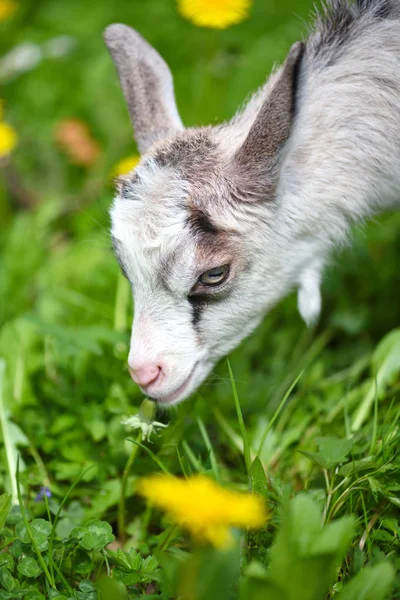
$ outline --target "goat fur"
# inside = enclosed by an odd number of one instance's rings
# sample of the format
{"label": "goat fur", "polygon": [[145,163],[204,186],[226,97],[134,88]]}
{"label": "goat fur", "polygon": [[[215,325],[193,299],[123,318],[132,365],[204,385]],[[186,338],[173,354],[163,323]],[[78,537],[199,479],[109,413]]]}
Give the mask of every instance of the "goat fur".
{"label": "goat fur", "polygon": [[[334,246],[345,243],[351,225],[400,203],[400,3],[395,0],[360,0],[352,5],[344,0],[329,0],[316,16],[314,24],[306,39],[293,45],[282,68],[276,70],[232,120],[217,126],[184,129],[176,107],[170,70],[155,50],[135,31],[124,25],[111,25],[105,32],[105,40],[115,62],[143,158],[137,169],[119,182],[119,191],[111,210],[113,240],[118,260],[134,289],[135,311],[129,364],[152,361],[162,365],[163,381],[146,392],[162,402],[173,404],[187,397],[204,379],[218,359],[237,345],[259,323],[267,311],[294,288],[298,287],[298,308],[308,325],[317,320],[321,307],[320,284],[323,270]],[[223,264],[230,264],[230,276],[217,290],[199,287],[200,273]]]}

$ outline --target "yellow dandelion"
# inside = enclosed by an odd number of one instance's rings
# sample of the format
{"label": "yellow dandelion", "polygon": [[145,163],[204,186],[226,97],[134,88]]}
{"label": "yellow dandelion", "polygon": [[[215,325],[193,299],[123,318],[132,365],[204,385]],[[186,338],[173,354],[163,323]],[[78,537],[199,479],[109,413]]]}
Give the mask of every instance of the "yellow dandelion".
{"label": "yellow dandelion", "polygon": [[0,0],[0,22],[4,21],[5,20],[15,12],[17,4],[12,0]]}
{"label": "yellow dandelion", "polygon": [[15,147],[18,141],[18,137],[16,132],[12,126],[4,122],[0,122],[0,159],[10,154]]}
{"label": "yellow dandelion", "polygon": [[218,29],[224,29],[241,22],[247,18],[252,4],[252,0],[178,0],[178,9],[182,16],[189,20],[197,26]]}
{"label": "yellow dandelion", "polygon": [[166,475],[156,475],[141,479],[138,483],[137,491],[146,498],[154,505],[166,511],[173,521],[190,531],[194,538],[199,541],[208,542],[217,547],[225,547],[230,545],[234,540],[228,528],[234,526],[255,529],[262,527],[266,520],[267,516],[263,502],[260,497],[247,493],[236,493],[223,488],[205,476],[198,475],[185,480]]}
{"label": "yellow dandelion", "polygon": [[127,157],[126,157],[121,160],[116,164],[112,170],[111,174],[112,178],[127,174],[137,166],[141,158],[137,155],[132,155]]}

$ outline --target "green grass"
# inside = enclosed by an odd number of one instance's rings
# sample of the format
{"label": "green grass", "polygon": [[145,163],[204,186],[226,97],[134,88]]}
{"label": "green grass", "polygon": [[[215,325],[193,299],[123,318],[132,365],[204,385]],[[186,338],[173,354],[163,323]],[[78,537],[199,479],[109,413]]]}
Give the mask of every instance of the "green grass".
{"label": "green grass", "polygon": [[[288,0],[278,3],[256,0],[252,19],[223,33],[197,29],[177,16],[174,3],[164,0],[97,2],[93,8],[77,0],[22,2],[13,19],[0,25],[2,55],[26,40],[41,44],[59,35],[71,35],[76,44],[63,58],[46,58],[32,70],[2,80],[6,119],[18,130],[20,142],[0,181],[0,489],[13,497],[11,513],[8,495],[0,498],[0,599],[39,600],[43,598],[174,598],[178,593],[194,598],[303,600],[400,598],[399,570],[400,463],[399,458],[400,320],[399,215],[387,215],[354,233],[354,245],[337,256],[324,281],[324,310],[317,328],[307,331],[297,314],[294,295],[280,304],[249,339],[222,363],[194,397],[173,411],[143,416],[169,425],[147,439],[120,421],[138,412],[144,399],[128,375],[126,363],[132,309],[128,285],[119,273],[110,248],[107,212],[112,196],[109,172],[117,160],[135,151],[128,119],[112,63],[101,41],[101,31],[109,22],[124,21],[136,27],[163,53],[175,75],[178,101],[185,124],[213,122],[229,117],[300,35],[311,3]],[[230,552],[193,548],[186,535],[133,493],[138,477],[163,470],[184,477],[201,471],[233,489],[250,489],[264,496],[272,517],[264,531],[246,534]],[[89,168],[75,167],[55,144],[52,131],[60,118],[82,118],[102,148],[99,160]],[[29,208],[21,207],[21,188],[35,201]],[[43,485],[51,490],[51,497],[38,495]]]}

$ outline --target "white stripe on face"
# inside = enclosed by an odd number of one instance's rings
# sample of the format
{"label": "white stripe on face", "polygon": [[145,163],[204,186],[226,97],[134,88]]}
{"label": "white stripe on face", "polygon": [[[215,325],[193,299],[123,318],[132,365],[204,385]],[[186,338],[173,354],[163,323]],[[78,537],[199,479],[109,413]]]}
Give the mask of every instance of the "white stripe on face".
{"label": "white stripe on face", "polygon": [[155,365],[161,367],[163,375],[155,384],[146,389],[146,393],[162,400],[171,397],[175,403],[180,397],[173,394],[182,384],[182,379],[191,374],[193,386],[198,375],[192,372],[195,365],[204,361],[205,350],[200,347],[198,337],[192,325],[192,310],[186,296],[193,284],[195,252],[195,242],[187,226],[187,209],[185,205],[185,186],[171,170],[162,169],[156,170],[150,161],[150,173],[146,167],[138,170],[139,183],[133,183],[128,192],[128,197],[117,197],[111,212],[112,224],[112,234],[116,241],[119,258],[133,287],[135,304],[135,313],[132,331],[129,361],[131,365]]}

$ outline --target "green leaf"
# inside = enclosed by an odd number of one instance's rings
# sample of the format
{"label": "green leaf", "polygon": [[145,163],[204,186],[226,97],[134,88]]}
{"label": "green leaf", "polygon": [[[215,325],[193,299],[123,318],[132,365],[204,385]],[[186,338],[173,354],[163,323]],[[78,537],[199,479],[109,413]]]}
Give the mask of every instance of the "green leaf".
{"label": "green leaf", "polygon": [[114,541],[115,537],[112,533],[112,529],[111,525],[107,522],[98,520],[92,520],[87,523],[86,527],[91,534],[92,534],[96,541],[96,548],[101,549],[109,543]]}
{"label": "green leaf", "polygon": [[82,547],[89,551],[94,549],[96,545],[97,541],[95,536],[90,532],[86,531],[83,535],[80,541]]}
{"label": "green leaf", "polygon": [[[31,590],[24,595],[23,600],[45,600],[45,597],[38,591],[40,590]],[[60,598],[60,596],[57,597]]]}
{"label": "green leaf", "polygon": [[240,571],[240,545],[237,540],[233,548],[226,550],[217,550],[213,549],[203,550],[198,550],[185,562],[178,578],[178,597],[182,596],[185,598],[196,598],[196,600],[230,600],[233,596],[232,591],[238,582]]}
{"label": "green leaf", "polygon": [[74,551],[74,558],[75,556],[74,565],[74,569],[76,573],[87,576],[91,573],[92,567],[92,562],[91,558],[86,551],[79,547]]}
{"label": "green leaf", "polygon": [[79,588],[81,592],[87,593],[96,591],[95,584],[94,586],[93,582],[87,579],[86,580],[82,580],[79,584]]}
{"label": "green leaf", "polygon": [[17,585],[17,581],[14,579],[6,567],[1,567],[0,570],[0,584],[6,591],[11,592],[15,589]]}
{"label": "green leaf", "polygon": [[151,555],[145,558],[142,562],[141,571],[145,573],[151,574],[152,573],[157,569],[158,569],[159,565],[157,558],[153,555]]}
{"label": "green leaf", "polygon": [[96,588],[98,592],[99,600],[105,600],[109,599],[116,600],[127,600],[128,594],[125,585],[121,582],[114,578],[103,576],[98,579],[96,583]]}
{"label": "green leaf", "polygon": [[127,586],[131,586],[135,585],[140,582],[141,578],[140,574],[137,572],[128,572],[117,567],[113,571],[113,577],[124,583]]}
{"label": "green leaf", "polygon": [[271,559],[267,582],[265,586],[266,596],[272,600],[313,600],[323,598],[336,578],[337,568],[344,556],[351,542],[352,534],[352,519],[344,518],[321,528],[321,513],[317,504],[308,496],[304,494],[300,494],[291,501],[283,511],[282,521],[274,544],[270,552]]}
{"label": "green leaf", "polygon": [[250,491],[256,494],[261,495],[265,497],[267,493],[268,487],[268,483],[265,472],[263,466],[259,457],[257,456],[254,460],[251,466],[249,474],[249,483]]}
{"label": "green leaf", "polygon": [[9,554],[5,552],[0,552],[0,567],[5,567],[10,570],[13,570],[14,566],[14,561],[13,557]]}
{"label": "green leaf", "polygon": [[[47,521],[43,519],[39,518],[32,521],[30,525],[33,538],[38,545],[40,550],[46,549],[47,545],[47,540],[50,535],[51,531],[51,524]],[[30,543],[31,541],[29,534],[25,525],[21,520],[16,527],[16,534],[19,539],[24,543]]]}
{"label": "green leaf", "polygon": [[367,470],[375,467],[374,457],[368,455],[367,457],[357,460],[351,462],[344,465],[340,467],[338,473],[344,477],[351,475],[363,470]]}
{"label": "green leaf", "polygon": [[75,591],[75,597],[79,600],[97,600],[97,595],[96,591],[88,592],[89,593],[79,591]]}
{"label": "green leaf", "polygon": [[[11,510],[6,519],[7,524],[11,525],[15,525],[23,521],[20,507],[16,505],[12,506]],[[29,522],[32,518],[32,516],[29,510],[26,510],[26,515]]]}
{"label": "green leaf", "polygon": [[26,544],[30,543],[30,538],[26,527],[23,521],[19,521],[17,525],[15,530],[16,534],[20,541]]}
{"label": "green leaf", "polygon": [[325,526],[310,546],[310,554],[316,555],[334,553],[340,556],[344,555],[347,547],[350,543],[353,532],[354,519],[348,515],[340,519],[326,525]]}
{"label": "green leaf", "polygon": [[42,570],[36,560],[30,557],[24,557],[18,564],[17,568],[19,573],[26,577],[35,578],[39,576]]}
{"label": "green leaf", "polygon": [[302,450],[299,450],[299,454],[300,453],[309,459],[322,468],[326,468],[324,466],[324,462],[318,453],[310,452]]}
{"label": "green leaf", "polygon": [[51,532],[52,528],[51,524],[47,521],[41,518],[37,519],[34,519],[31,523],[32,532],[35,540],[39,543],[49,537]]}
{"label": "green leaf", "polygon": [[12,504],[12,498],[11,494],[9,494],[5,493],[0,496],[0,530],[2,530],[5,524],[7,518],[11,510]]}
{"label": "green leaf", "polygon": [[271,592],[271,585],[267,579],[268,575],[265,566],[256,561],[252,561],[248,566],[245,571],[244,577],[241,578],[239,592],[239,600],[266,600],[266,598],[274,600],[274,591]]}
{"label": "green leaf", "polygon": [[332,437],[321,437],[316,439],[318,446],[318,452],[315,454],[320,458],[322,466],[327,469],[347,461],[346,459],[353,445],[352,440],[346,439],[339,439]]}
{"label": "green leaf", "polygon": [[18,559],[19,558],[23,555],[25,554],[29,554],[31,550],[31,545],[22,543],[19,539],[16,539],[12,545],[10,546],[9,551],[12,556]]}
{"label": "green leaf", "polygon": [[338,600],[384,600],[390,592],[395,573],[393,567],[388,563],[383,563],[372,567],[367,567],[360,571],[349,583],[344,586],[343,591],[339,593]]}
{"label": "green leaf", "polygon": [[71,537],[78,539],[82,547],[89,551],[92,550],[101,550],[110,542],[114,541],[115,537],[112,533],[112,529],[108,522],[97,520],[91,520],[83,527],[74,528],[71,533]]}
{"label": "green leaf", "polygon": [[396,506],[400,508],[400,498],[399,498],[395,496],[389,496],[387,497],[390,502]]}
{"label": "green leaf", "polygon": [[142,558],[140,554],[134,548],[130,548],[129,552],[122,551],[120,548],[115,551],[108,551],[107,553],[112,563],[127,571],[137,571],[141,569],[142,563]]}

